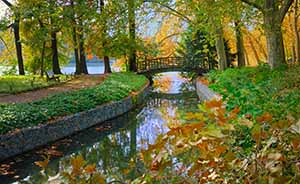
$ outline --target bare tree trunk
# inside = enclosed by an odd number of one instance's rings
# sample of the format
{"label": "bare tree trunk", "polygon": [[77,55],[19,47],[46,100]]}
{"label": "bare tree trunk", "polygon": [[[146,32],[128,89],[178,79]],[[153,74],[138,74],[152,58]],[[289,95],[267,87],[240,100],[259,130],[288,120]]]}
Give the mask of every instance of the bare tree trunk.
{"label": "bare tree trunk", "polygon": [[295,61],[299,63],[300,63],[300,39],[298,25],[298,15],[299,17],[298,13],[299,9],[298,11],[298,0],[295,0],[294,5],[295,3],[294,8],[294,19],[293,23],[295,38]]}
{"label": "bare tree trunk", "polygon": [[20,21],[18,17],[18,15],[15,19],[15,21],[13,25],[15,41],[16,53],[17,57],[18,65],[19,74],[21,75],[25,75],[24,65],[22,53],[22,45],[20,39],[20,31],[19,27]]}
{"label": "bare tree trunk", "polygon": [[130,44],[129,55],[129,70],[132,71],[136,72],[137,71],[136,60],[136,51],[135,47],[136,41],[136,31],[135,14],[135,0],[127,0],[128,6],[128,12],[129,30],[129,37],[131,45]]}
{"label": "bare tree trunk", "polygon": [[42,78],[44,75],[44,63],[45,51],[46,43],[44,40],[41,53],[41,63],[40,74]]}
{"label": "bare tree trunk", "polygon": [[108,56],[104,56],[104,59],[105,69],[104,73],[112,73],[110,65],[110,61]]}
{"label": "bare tree trunk", "polygon": [[245,58],[245,51],[243,43],[243,36],[241,30],[241,26],[240,28],[239,22],[235,22],[236,34],[236,45],[237,49],[238,63],[238,67],[244,67],[246,65]]}
{"label": "bare tree trunk", "polygon": [[281,27],[281,22],[279,21],[274,20],[273,14],[271,13],[265,13],[264,16],[265,27],[265,31],[267,42],[267,47],[269,55],[268,60],[268,62],[272,69],[276,68],[280,66],[285,63],[285,56],[283,40],[282,32]]}
{"label": "bare tree trunk", "polygon": [[227,59],[225,49],[224,43],[223,32],[222,28],[218,28],[216,31],[216,48],[219,61],[219,68],[222,72],[223,71],[226,69],[227,65]]}
{"label": "bare tree trunk", "polygon": [[80,67],[80,72],[84,74],[88,74],[87,66],[86,61],[86,57],[84,43],[85,42],[83,33],[82,22],[80,24],[79,37],[79,51]]}
{"label": "bare tree trunk", "polygon": [[296,60],[296,52],[294,44],[291,48],[292,52],[292,62],[295,62]]}
{"label": "bare tree trunk", "polygon": [[57,34],[54,30],[51,34],[51,41],[52,57],[52,65],[53,73],[56,74],[62,74],[61,70],[60,69],[58,54],[57,41]]}
{"label": "bare tree trunk", "polygon": [[80,66],[79,53],[78,46],[77,35],[75,26],[73,26],[72,34],[74,47],[74,55],[76,66],[75,70],[75,74],[77,75],[81,74]]}

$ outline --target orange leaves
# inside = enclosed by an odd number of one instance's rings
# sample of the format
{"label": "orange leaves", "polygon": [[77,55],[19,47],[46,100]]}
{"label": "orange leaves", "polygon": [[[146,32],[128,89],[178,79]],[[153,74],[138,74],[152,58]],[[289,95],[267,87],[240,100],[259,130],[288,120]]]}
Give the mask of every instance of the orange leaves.
{"label": "orange leaves", "polygon": [[209,85],[209,81],[205,78],[201,78],[197,79],[200,80],[198,81],[205,85],[208,86]]}
{"label": "orange leaves", "polygon": [[272,115],[269,113],[264,113],[264,114],[256,118],[256,121],[260,123],[269,122],[272,120]]}
{"label": "orange leaves", "polygon": [[45,170],[46,169],[48,165],[50,160],[50,156],[48,155],[46,156],[41,156],[45,159],[42,161],[37,161],[33,163],[36,163],[34,164],[38,166],[43,170]]}
{"label": "orange leaves", "polygon": [[96,164],[90,164],[92,165],[87,165],[84,170],[87,174],[92,174],[96,172]]}
{"label": "orange leaves", "polygon": [[91,54],[88,54],[87,57],[88,60],[91,60],[95,57]]}
{"label": "orange leaves", "polygon": [[214,100],[208,101],[207,101],[204,103],[206,107],[211,109],[216,108],[221,109],[223,104],[222,100],[212,99]]}

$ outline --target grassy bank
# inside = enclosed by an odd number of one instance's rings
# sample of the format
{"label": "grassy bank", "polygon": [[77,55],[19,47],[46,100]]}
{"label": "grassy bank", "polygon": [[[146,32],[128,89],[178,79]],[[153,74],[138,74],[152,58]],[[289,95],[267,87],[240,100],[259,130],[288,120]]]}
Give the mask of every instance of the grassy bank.
{"label": "grassy bank", "polygon": [[[46,82],[46,80],[36,75],[29,75],[27,76],[0,76],[0,95],[1,93],[8,94],[12,94],[29,91],[46,87],[54,85],[58,83],[59,82],[52,81]],[[60,75],[60,79],[65,82],[66,78],[67,77],[61,76]]]}
{"label": "grassy bank", "polygon": [[94,108],[99,105],[112,101],[116,101],[128,96],[132,92],[139,90],[143,86],[144,86],[147,80],[144,76],[140,76],[130,73],[115,73],[106,78],[104,82],[95,87],[71,92],[57,94],[36,102],[26,103],[22,104],[0,105],[0,134],[4,134],[10,131],[27,127],[31,127],[43,123],[61,116],[65,116],[84,111]]}
{"label": "grassy bank", "polygon": [[300,117],[300,67],[286,68],[277,69],[272,71],[268,66],[261,66],[257,68],[228,69],[224,72],[219,72],[217,71],[209,73],[208,78],[211,83],[209,87],[222,95],[227,103],[227,108],[230,110],[237,106],[241,108],[241,114],[250,114],[256,116],[260,115],[265,112],[272,114],[277,119],[285,119],[286,117],[291,115],[298,118]]}

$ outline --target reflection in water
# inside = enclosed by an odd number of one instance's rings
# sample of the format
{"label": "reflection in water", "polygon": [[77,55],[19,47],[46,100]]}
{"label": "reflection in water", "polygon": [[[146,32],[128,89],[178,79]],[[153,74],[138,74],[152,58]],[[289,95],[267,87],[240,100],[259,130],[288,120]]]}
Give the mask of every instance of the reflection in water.
{"label": "reflection in water", "polygon": [[[11,175],[1,176],[0,182],[10,183],[16,180],[23,179],[17,183],[45,183],[49,178],[39,172],[39,168],[33,162],[41,159],[41,155],[46,153],[53,155],[46,173],[51,176],[57,176],[58,172],[70,170],[70,157],[80,154],[85,158],[88,163],[97,163],[97,169],[107,176],[109,181],[116,180],[127,182],[143,173],[143,165],[136,155],[139,150],[147,148],[148,144],[153,144],[158,136],[163,134],[168,131],[168,124],[175,124],[181,122],[183,112],[192,111],[196,108],[198,102],[195,93],[188,80],[182,78],[176,73],[169,73],[164,76],[157,77],[157,81],[166,76],[170,79],[170,87],[165,92],[169,94],[161,94],[159,88],[154,89],[157,92],[152,94],[143,106],[131,112],[96,127],[91,128],[66,139],[62,140],[42,149],[33,151],[27,154],[15,158],[3,164],[11,165],[6,171],[11,171],[16,173]],[[63,153],[63,157],[58,157],[59,153]],[[58,178],[50,178],[52,181]],[[179,92],[184,92],[180,94],[175,94]],[[176,85],[181,84],[179,87]]]}

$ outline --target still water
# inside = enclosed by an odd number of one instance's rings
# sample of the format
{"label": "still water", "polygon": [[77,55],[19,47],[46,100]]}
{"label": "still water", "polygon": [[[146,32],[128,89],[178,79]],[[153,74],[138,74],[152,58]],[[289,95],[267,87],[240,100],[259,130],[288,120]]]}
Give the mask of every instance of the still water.
{"label": "still water", "polygon": [[155,78],[154,87],[153,91],[143,105],[132,111],[112,120],[108,121],[101,125],[94,127],[70,137],[54,143],[46,147],[42,148],[12,159],[1,165],[2,170],[5,169],[7,175],[0,176],[0,183],[30,183],[34,184],[45,183],[50,180],[41,173],[39,167],[34,164],[35,161],[43,160],[42,157],[45,153],[52,155],[46,173],[55,179],[58,173],[70,169],[70,157],[81,153],[88,163],[96,163],[97,169],[107,176],[109,181],[116,180],[123,181],[126,183],[143,174],[143,164],[136,157],[137,153],[142,149],[146,149],[149,144],[153,144],[158,136],[163,134],[168,131],[168,123],[175,121],[180,122],[184,112],[196,111],[198,101],[193,84],[187,79],[182,77],[179,73],[172,72],[170,73],[165,73]]}
{"label": "still water", "polygon": [[[89,74],[103,74],[104,72],[104,65],[103,61],[99,60],[95,60],[97,61],[89,62],[88,60],[87,65],[87,67]],[[74,74],[75,72],[75,62],[70,62],[68,65],[60,67],[63,74]],[[5,72],[11,70],[12,67],[6,66],[1,66],[0,64],[0,77],[2,74],[3,76]],[[118,71],[118,68],[113,67],[114,60],[111,60],[110,64],[112,68],[112,70],[117,71]],[[15,69],[15,71],[17,75],[17,71]]]}

